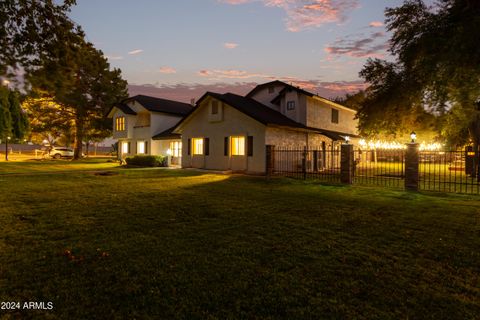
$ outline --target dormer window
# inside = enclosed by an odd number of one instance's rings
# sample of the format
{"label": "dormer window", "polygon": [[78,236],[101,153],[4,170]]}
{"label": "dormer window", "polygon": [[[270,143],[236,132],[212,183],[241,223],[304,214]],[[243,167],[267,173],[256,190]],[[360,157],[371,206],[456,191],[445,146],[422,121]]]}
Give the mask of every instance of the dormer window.
{"label": "dormer window", "polygon": [[295,108],[295,101],[288,101],[287,104],[287,110],[294,110]]}
{"label": "dormer window", "polygon": [[124,131],[125,129],[125,117],[121,116],[122,117],[116,117],[115,122],[115,130],[118,131]]}
{"label": "dormer window", "polygon": [[212,101],[211,106],[211,114],[213,115],[218,114],[218,101]]}

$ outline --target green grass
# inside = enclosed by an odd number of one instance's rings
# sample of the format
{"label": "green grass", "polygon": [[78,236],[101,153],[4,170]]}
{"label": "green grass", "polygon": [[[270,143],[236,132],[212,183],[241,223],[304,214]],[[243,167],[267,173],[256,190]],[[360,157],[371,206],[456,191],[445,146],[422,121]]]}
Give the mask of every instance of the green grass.
{"label": "green grass", "polygon": [[0,176],[4,174],[24,174],[39,173],[65,171],[86,170],[94,170],[111,169],[119,166],[118,161],[108,162],[109,159],[111,161],[115,159],[106,157],[107,158],[91,158],[74,161],[68,160],[61,160],[45,159],[21,161],[8,161],[10,162],[2,161],[0,163]]}
{"label": "green grass", "polygon": [[82,172],[67,174],[0,176],[0,301],[53,301],[54,309],[50,311],[0,311],[5,319],[31,318],[64,319],[256,319],[476,319],[480,313],[480,198],[471,196],[411,193],[376,188],[331,186],[284,179],[217,175],[173,170],[116,170],[117,175],[103,176]]}

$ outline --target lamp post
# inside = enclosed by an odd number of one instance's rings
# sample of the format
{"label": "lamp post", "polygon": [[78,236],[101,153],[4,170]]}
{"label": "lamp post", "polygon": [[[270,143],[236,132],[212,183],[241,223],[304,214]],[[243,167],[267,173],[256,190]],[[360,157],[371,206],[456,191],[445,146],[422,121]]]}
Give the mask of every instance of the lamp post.
{"label": "lamp post", "polygon": [[12,138],[9,136],[7,136],[5,146],[5,161],[8,161],[8,141]]}
{"label": "lamp post", "polygon": [[413,130],[410,135],[411,141],[411,143],[415,143],[415,142],[417,138],[417,136],[415,132]]}

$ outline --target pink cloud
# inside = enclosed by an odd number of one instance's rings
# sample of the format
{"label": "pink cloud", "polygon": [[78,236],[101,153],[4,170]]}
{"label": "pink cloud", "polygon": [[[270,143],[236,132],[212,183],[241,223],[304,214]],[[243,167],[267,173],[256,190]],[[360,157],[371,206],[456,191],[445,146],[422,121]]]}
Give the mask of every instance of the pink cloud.
{"label": "pink cloud", "polygon": [[372,27],[380,27],[384,26],[383,22],[377,21],[374,21],[370,22],[369,26]]}
{"label": "pink cloud", "polygon": [[[162,84],[154,85],[148,84],[140,85],[130,84],[128,88],[130,96],[140,94],[190,103],[192,98],[198,99],[207,91],[222,93],[230,92],[241,95],[245,95],[257,85],[257,82],[245,82],[227,83],[219,81],[211,84],[200,84],[196,83],[190,84],[184,83],[173,85]],[[365,88],[367,85],[362,81],[338,81],[328,82],[316,80],[303,80],[292,77],[282,77],[278,79],[324,97],[332,99],[349,93],[353,93]],[[265,81],[271,81],[278,78],[272,78]]]}
{"label": "pink cloud", "polygon": [[328,23],[341,23],[345,21],[347,17],[347,13],[352,10],[359,7],[358,0],[217,0],[221,2],[234,5],[260,1],[266,6],[271,7],[277,7],[283,9],[286,14],[286,26],[288,31],[295,32],[301,31],[306,29],[315,28]]}
{"label": "pink cloud", "polygon": [[259,78],[264,78],[269,77],[269,76],[257,73],[251,73],[246,71],[240,70],[199,70],[198,75],[203,77],[207,77],[211,80],[228,79],[238,79]]}
{"label": "pink cloud", "polygon": [[169,74],[174,74],[176,73],[176,69],[172,68],[174,67],[165,66],[163,68],[162,66],[159,70],[160,73]]}
{"label": "pink cloud", "polygon": [[234,49],[238,47],[239,45],[240,44],[229,42],[225,43],[224,42],[224,47],[227,49]]}
{"label": "pink cloud", "polygon": [[385,34],[382,32],[375,32],[367,36],[361,35],[349,35],[344,38],[338,40],[326,47],[325,50],[329,55],[329,60],[336,56],[340,56],[344,55],[356,58],[375,57],[381,58],[384,57],[389,46],[385,39]]}

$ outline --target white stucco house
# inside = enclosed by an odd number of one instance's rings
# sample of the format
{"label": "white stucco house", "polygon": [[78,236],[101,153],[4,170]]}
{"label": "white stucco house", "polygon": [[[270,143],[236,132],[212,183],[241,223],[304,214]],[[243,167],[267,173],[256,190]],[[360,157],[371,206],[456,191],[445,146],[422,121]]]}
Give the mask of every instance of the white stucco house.
{"label": "white stucco house", "polygon": [[128,156],[137,155],[171,155],[170,160],[172,164],[180,164],[182,153],[182,143],[180,135],[172,132],[172,128],[186,115],[194,108],[189,104],[141,95],[137,95],[129,98],[111,108],[107,115],[113,122],[113,138],[118,141],[118,154],[119,158],[123,159]]}
{"label": "white stucco house", "polygon": [[304,147],[331,150],[338,148],[346,136],[356,139],[358,122],[355,118],[355,111],[309,92],[280,81],[274,81],[259,85],[244,97],[230,93],[222,94],[208,92],[197,102],[197,106],[193,109],[173,128],[172,133],[181,135],[183,145],[181,165],[185,168],[198,168],[262,174],[266,171],[266,145],[274,145],[278,147]]}

